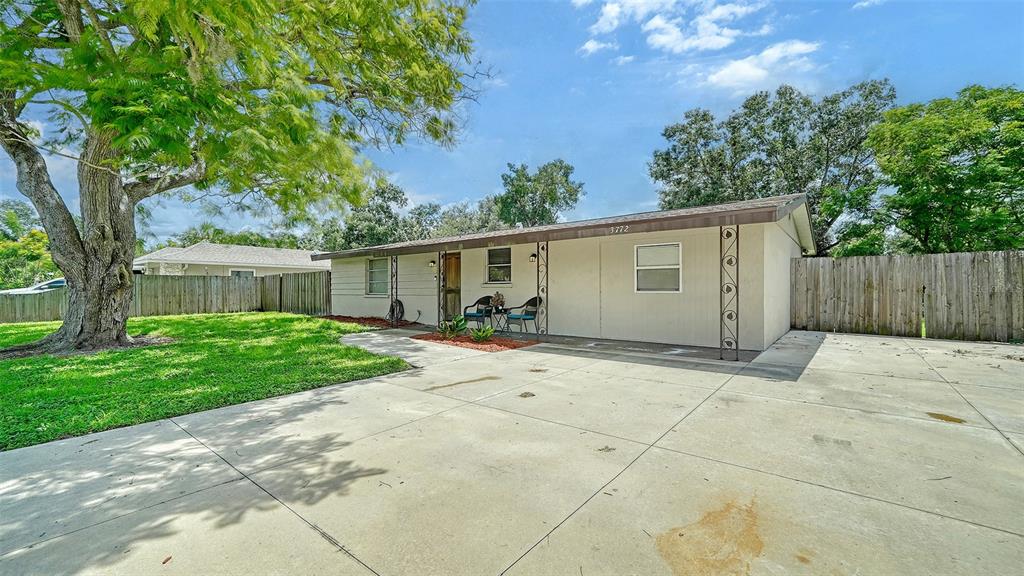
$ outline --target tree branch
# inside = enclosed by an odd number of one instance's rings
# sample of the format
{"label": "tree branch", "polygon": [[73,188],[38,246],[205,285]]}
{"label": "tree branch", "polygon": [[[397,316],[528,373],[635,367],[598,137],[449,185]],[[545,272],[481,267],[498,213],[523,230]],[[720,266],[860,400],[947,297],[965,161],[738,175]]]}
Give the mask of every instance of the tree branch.
{"label": "tree branch", "polygon": [[197,159],[193,165],[181,172],[163,175],[155,178],[145,177],[134,182],[125,184],[125,190],[132,202],[136,203],[147,198],[161,193],[170,190],[196,183],[203,179],[206,174],[206,163],[201,159]]}
{"label": "tree branch", "polygon": [[51,241],[51,251],[54,260],[62,270],[84,270],[84,250],[81,237],[71,214],[63,200],[53,185],[44,159],[38,149],[27,138],[24,127],[15,119],[4,114],[0,116],[0,144],[14,162],[17,173],[17,189],[32,202]]}

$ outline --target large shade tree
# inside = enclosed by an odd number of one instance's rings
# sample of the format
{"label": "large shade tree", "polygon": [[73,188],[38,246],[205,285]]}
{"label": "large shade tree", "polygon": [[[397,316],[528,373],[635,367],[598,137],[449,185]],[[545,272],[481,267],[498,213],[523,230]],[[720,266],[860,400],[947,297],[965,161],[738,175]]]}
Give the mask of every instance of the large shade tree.
{"label": "large shade tree", "polygon": [[954,98],[944,98],[900,107],[886,113],[883,121],[872,130],[868,141],[874,152],[883,175],[883,183],[892,190],[884,195],[876,218],[882,226],[896,229],[911,240],[902,247],[907,250],[926,253],[1017,249],[1024,248],[1024,92],[1013,87],[991,88],[968,86]]}
{"label": "large shade tree", "polygon": [[[0,144],[17,168],[17,188],[32,202],[49,237],[54,261],[68,279],[70,307],[59,330],[34,346],[42,352],[127,345],[126,323],[132,294],[132,260],[136,237],[135,207],[149,198],[178,191],[188,197],[218,196],[261,209],[273,207],[292,215],[325,209],[359,198],[370,179],[370,168],[359,150],[365,145],[400,144],[414,136],[448,144],[454,136],[456,104],[470,93],[466,85],[472,47],[464,26],[468,6],[459,0],[266,0],[169,2],[149,0],[0,0]],[[76,158],[81,232],[67,205],[52,183],[45,160],[46,151]],[[47,141],[41,141],[32,126],[40,119],[47,121]]]}
{"label": "large shade tree", "polygon": [[867,81],[841,91],[815,99],[788,85],[780,86],[774,93],[760,92],[748,97],[737,110],[719,121],[709,109],[693,109],[685,112],[683,122],[667,126],[662,133],[669,147],[655,151],[648,172],[660,186],[660,205],[663,210],[802,192],[807,194],[819,251],[826,252],[846,242],[855,241],[874,225],[862,216],[869,211],[877,188],[878,169],[870,148],[865,144],[870,130],[894,104],[896,93],[888,81]]}

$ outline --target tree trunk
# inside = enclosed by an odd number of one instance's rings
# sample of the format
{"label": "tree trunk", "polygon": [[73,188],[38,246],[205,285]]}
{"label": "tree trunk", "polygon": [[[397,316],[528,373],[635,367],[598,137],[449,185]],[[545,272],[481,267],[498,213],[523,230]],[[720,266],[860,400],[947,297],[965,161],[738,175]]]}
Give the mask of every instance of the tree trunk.
{"label": "tree trunk", "polygon": [[[85,143],[78,169],[82,230],[54,232],[54,227],[46,226],[55,262],[67,279],[68,307],[61,328],[39,342],[8,350],[2,354],[61,353],[96,350],[129,345],[132,341],[125,330],[132,299],[132,269],[136,236],[134,225],[134,202],[126,192],[120,174],[108,167],[112,156],[109,137],[92,134]],[[39,210],[44,219],[53,220],[52,213],[67,209],[61,204],[50,211]],[[27,195],[35,201],[40,194]],[[46,168],[33,167],[36,173]]]}
{"label": "tree trunk", "polygon": [[131,341],[125,330],[133,294],[132,269],[136,236],[134,226],[134,205],[126,193],[120,175],[107,167],[112,156],[109,137],[96,133],[86,141],[78,171],[81,213],[83,224],[82,239],[84,265],[64,271],[68,282],[68,306],[63,325],[50,339],[52,345],[66,350],[91,350],[128,345]]}

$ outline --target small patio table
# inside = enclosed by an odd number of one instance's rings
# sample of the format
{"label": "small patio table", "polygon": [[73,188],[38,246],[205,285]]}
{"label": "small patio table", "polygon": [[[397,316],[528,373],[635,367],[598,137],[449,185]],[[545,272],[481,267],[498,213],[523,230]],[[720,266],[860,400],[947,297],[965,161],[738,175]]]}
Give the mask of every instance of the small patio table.
{"label": "small patio table", "polygon": [[506,332],[510,331],[507,317],[508,311],[504,308],[500,307],[496,307],[491,310],[492,325],[497,332]]}

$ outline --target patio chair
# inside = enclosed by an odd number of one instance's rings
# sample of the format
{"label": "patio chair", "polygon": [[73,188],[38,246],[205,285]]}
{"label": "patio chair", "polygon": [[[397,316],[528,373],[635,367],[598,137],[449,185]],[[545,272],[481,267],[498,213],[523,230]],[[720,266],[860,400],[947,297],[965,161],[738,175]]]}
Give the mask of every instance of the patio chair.
{"label": "patio chair", "polygon": [[490,319],[492,312],[492,305],[491,307],[492,296],[485,296],[478,299],[475,303],[465,307],[463,311],[463,316],[467,322],[472,321],[476,322],[480,327],[484,321]]}
{"label": "patio chair", "polygon": [[539,307],[542,302],[542,297],[535,296],[519,307],[510,308],[506,310],[507,314],[506,317],[508,324],[515,323],[519,325],[521,332],[525,331],[525,326],[527,322],[532,321],[535,327],[535,332],[539,332],[539,327],[537,317],[537,312]]}

